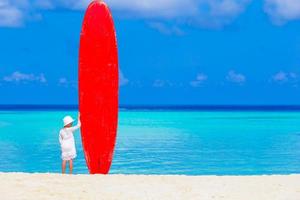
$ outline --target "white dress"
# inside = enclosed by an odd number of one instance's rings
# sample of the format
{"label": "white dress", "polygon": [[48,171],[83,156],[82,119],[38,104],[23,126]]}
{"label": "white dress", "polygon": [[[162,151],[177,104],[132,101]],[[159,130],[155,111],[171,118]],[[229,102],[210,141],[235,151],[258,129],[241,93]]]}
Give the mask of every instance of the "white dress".
{"label": "white dress", "polygon": [[74,136],[73,135],[76,130],[80,128],[81,124],[79,120],[78,123],[76,126],[68,128],[64,128],[60,130],[59,136],[59,140],[61,147],[61,152],[62,152],[61,156],[62,160],[69,160],[73,159],[77,156],[76,151]]}

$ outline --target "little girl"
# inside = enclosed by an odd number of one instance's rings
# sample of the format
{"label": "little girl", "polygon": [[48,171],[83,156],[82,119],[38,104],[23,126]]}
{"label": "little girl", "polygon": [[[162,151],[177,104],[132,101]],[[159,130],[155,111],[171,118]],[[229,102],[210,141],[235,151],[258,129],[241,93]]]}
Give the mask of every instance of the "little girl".
{"label": "little girl", "polygon": [[75,145],[74,136],[73,135],[76,130],[80,128],[81,125],[80,120],[80,114],[78,114],[78,122],[76,126],[72,127],[74,121],[75,121],[72,117],[68,116],[64,117],[63,121],[64,125],[64,126],[60,131],[59,136],[59,140],[61,147],[62,155],[61,153],[62,163],[62,172],[64,175],[66,168],[66,162],[69,161],[69,164],[70,174],[72,174],[73,168],[73,159],[77,156],[76,153],[76,149]]}

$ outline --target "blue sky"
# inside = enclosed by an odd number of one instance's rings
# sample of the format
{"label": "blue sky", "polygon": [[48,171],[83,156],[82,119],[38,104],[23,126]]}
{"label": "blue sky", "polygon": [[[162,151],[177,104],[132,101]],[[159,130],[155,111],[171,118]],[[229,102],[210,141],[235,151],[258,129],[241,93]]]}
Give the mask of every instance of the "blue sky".
{"label": "blue sky", "polygon": [[[107,0],[114,16],[119,48],[120,70],[120,104],[126,104],[293,104],[300,104],[300,2],[295,0],[143,0]],[[0,104],[77,104],[77,66],[79,37],[84,11],[89,1],[85,0],[0,0]]]}

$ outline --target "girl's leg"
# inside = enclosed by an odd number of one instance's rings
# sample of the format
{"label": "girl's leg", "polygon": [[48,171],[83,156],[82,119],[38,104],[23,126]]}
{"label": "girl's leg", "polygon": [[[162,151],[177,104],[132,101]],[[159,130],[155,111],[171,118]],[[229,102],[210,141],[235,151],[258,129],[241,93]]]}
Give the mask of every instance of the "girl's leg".
{"label": "girl's leg", "polygon": [[66,166],[66,161],[64,159],[62,162],[62,174],[65,174]]}
{"label": "girl's leg", "polygon": [[73,168],[73,161],[72,158],[69,162],[69,166],[70,174],[72,174]]}

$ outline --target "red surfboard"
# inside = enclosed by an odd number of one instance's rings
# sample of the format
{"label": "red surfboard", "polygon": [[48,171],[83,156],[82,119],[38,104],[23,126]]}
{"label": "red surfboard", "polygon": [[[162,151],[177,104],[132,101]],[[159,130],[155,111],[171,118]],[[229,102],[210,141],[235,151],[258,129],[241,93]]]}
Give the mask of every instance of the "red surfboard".
{"label": "red surfboard", "polygon": [[118,64],[117,43],[113,20],[110,10],[104,2],[100,1],[93,1],[88,7],[84,17],[80,38],[79,59],[79,105],[81,124],[81,135],[86,162],[90,173],[93,174],[108,174],[112,162],[117,132],[118,114],[118,88],[119,84],[118,71]]}

